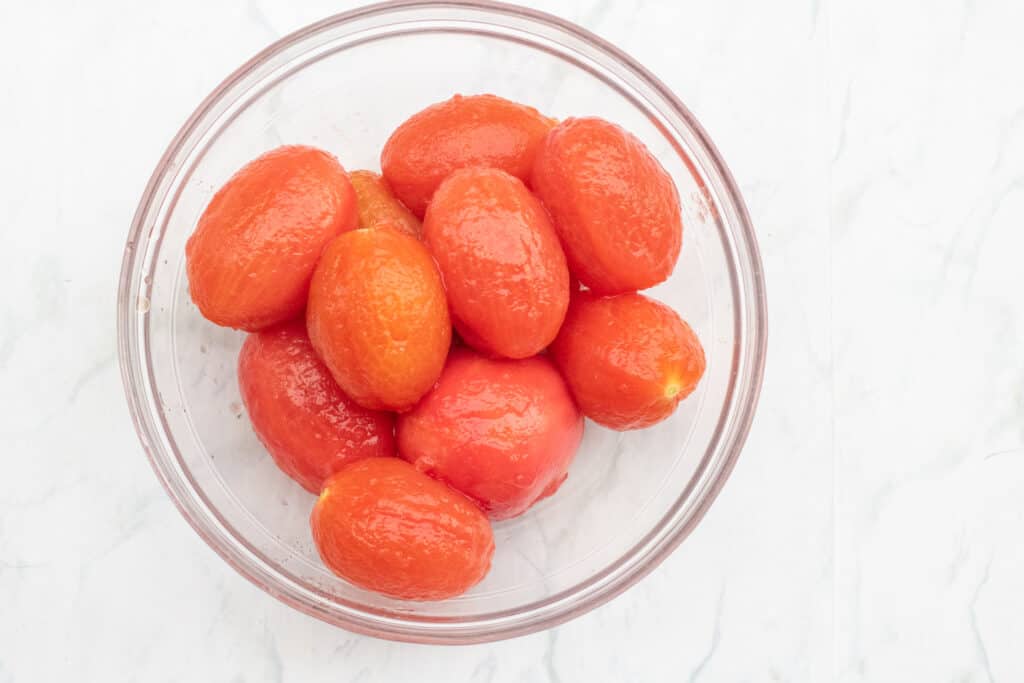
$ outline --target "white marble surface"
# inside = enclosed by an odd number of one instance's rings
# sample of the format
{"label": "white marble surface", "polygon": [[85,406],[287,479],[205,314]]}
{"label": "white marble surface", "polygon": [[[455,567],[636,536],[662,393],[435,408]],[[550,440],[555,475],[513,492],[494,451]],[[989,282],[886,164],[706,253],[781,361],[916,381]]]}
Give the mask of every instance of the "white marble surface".
{"label": "white marble surface", "polygon": [[532,4],[577,21],[630,51],[675,89],[709,129],[740,183],[760,235],[770,298],[770,355],[761,408],[739,467],[705,521],[676,554],[636,587],[604,607],[552,631],[497,644],[449,649],[390,643],[345,633],[296,613],[244,581],[203,544],[174,509],[149,469],[128,419],[115,357],[114,300],[123,240],[144,182],[176,128],[221,78],[272,39],[323,16],[355,5],[345,1],[8,2],[0,3],[0,282],[0,683],[47,681],[391,681],[674,681],[1024,681],[1024,271],[1019,264],[1024,245],[1024,4],[1010,0],[795,0],[791,2],[570,0]]}

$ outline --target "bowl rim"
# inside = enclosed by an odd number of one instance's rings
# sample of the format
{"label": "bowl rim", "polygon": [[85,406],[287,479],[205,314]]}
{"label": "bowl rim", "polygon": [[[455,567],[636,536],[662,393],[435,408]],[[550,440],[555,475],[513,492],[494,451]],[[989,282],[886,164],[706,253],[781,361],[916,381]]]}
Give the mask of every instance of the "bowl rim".
{"label": "bowl rim", "polygon": [[[604,604],[638,582],[672,553],[700,522],[730,476],[748,435],[762,388],[767,342],[767,307],[762,264],[758,244],[747,209],[733,177],[711,139],[693,114],[665,84],[621,49],[579,25],[543,11],[494,0],[388,0],[332,15],[285,35],[254,55],[217,85],[194,110],[169,143],[147,183],[132,220],[119,278],[117,321],[118,352],[122,381],[134,427],[149,461],[164,490],[192,528],[224,560],[250,582],[291,607],[326,622],[362,634],[399,641],[444,644],[470,644],[516,637],[556,626]],[[598,582],[624,561],[623,556],[587,580],[560,593],[530,604],[526,616],[560,602],[561,607],[527,620],[520,609],[488,614],[472,622],[432,618],[408,619],[370,609],[355,609],[356,615],[327,610],[308,599],[308,592],[330,600],[330,596],[305,586],[281,585],[296,583],[279,572],[263,570],[234,548],[229,548],[186,507],[158,456],[144,414],[134,364],[139,360],[129,337],[138,313],[147,313],[130,300],[134,272],[141,256],[138,246],[146,220],[163,179],[173,170],[170,163],[199,124],[226,92],[264,62],[323,30],[377,15],[416,9],[462,9],[522,18],[569,34],[605,54],[663,98],[688,127],[704,149],[735,212],[734,217],[749,268],[745,294],[749,295],[747,351],[744,358],[750,363],[743,395],[737,400],[730,437],[732,444],[690,516],[668,534],[648,555],[608,581]],[[494,625],[512,615],[520,617],[512,623]],[[581,588],[591,588],[590,593],[577,600]],[[215,510],[207,509],[222,524]],[[257,552],[256,561],[265,564]]]}

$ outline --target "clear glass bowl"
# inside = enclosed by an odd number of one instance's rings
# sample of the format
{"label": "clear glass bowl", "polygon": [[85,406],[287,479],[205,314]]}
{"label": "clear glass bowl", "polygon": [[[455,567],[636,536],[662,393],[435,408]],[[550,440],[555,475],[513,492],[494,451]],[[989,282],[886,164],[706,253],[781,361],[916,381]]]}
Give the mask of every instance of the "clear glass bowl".
{"label": "clear glass bowl", "polygon": [[[276,42],[227,78],[188,119],[157,166],[138,207],[125,250],[118,301],[119,347],[123,378],[134,422],[156,473],[181,512],[204,540],[246,578],[292,607],[347,629],[384,638],[433,643],[470,643],[510,637],[553,626],[588,611],[631,586],[667,556],[699,522],[730,473],[749,428],[761,384],[766,338],[763,282],[755,238],[743,202],[721,158],[696,120],[665,86],[627,55],[580,27],[534,10],[485,2],[395,2],[368,7],[329,18]],[[308,143],[334,152],[348,169],[377,168],[380,148],[397,124],[426,105],[459,94],[490,92],[533,105],[550,116],[595,115],[617,122],[640,137],[674,178],[684,202],[684,242],[674,276],[651,293],[679,310],[703,339],[709,364],[699,390],[666,422],[647,430],[618,434],[588,422],[582,447],[560,492],[519,518],[494,525],[497,548],[490,575],[465,596],[437,603],[402,602],[363,591],[335,577],[320,564],[307,525],[313,498],[277,470],[254,436],[240,402],[234,365],[244,335],[206,323],[190,300],[184,270],[184,243],[212,194],[240,165],[282,143]]]}

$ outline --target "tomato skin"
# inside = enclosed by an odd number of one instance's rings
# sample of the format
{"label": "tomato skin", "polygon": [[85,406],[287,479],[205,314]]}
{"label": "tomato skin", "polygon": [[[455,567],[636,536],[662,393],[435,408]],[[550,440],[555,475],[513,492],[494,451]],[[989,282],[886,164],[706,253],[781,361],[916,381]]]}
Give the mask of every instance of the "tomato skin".
{"label": "tomato skin", "polygon": [[411,408],[433,385],[442,370],[451,341],[451,324],[443,285],[434,261],[426,247],[417,240],[396,230],[385,227],[350,231],[340,236],[328,246],[313,276],[307,309],[307,326],[312,343],[343,391],[361,406],[369,409],[402,411]]}
{"label": "tomato skin", "polygon": [[239,356],[238,373],[240,393],[254,430],[281,470],[313,494],[319,493],[325,479],[346,464],[360,458],[394,456],[394,414],[364,409],[343,393],[315,352],[306,333],[304,322],[300,318],[248,335]]}
{"label": "tomato skin", "polygon": [[400,454],[420,470],[445,481],[479,503],[492,519],[506,519],[520,514],[561,486],[582,438],[583,419],[558,371],[548,359],[542,356],[519,360],[485,358],[467,349],[454,349],[436,386],[411,412],[399,416],[397,437]]}
{"label": "tomato skin", "polygon": [[703,375],[706,365],[704,351],[695,333],[671,308],[646,296],[634,293],[605,297],[584,291],[574,294],[564,325],[550,350],[577,403],[586,416],[602,425],[621,431],[648,427],[668,418],[681,401],[694,391]]}
{"label": "tomato skin", "polygon": [[677,190],[671,178],[640,140],[616,125],[596,118],[570,118],[555,126],[544,140],[537,155],[531,178],[533,189],[548,210],[564,247],[570,270],[587,288],[600,294],[614,294],[645,289],[666,280],[674,269],[682,243],[681,209]]}
{"label": "tomato skin", "polygon": [[383,224],[387,224],[413,237],[420,238],[421,222],[394,195],[385,178],[371,171],[359,170],[350,173],[350,179],[357,197],[357,204],[360,228],[370,228]]}
{"label": "tomato skin", "polygon": [[369,458],[350,464],[328,479],[311,515],[312,534],[322,560],[338,576],[360,587],[397,598],[411,600],[441,600],[461,594],[480,581],[489,569],[494,550],[494,538],[489,522],[480,510],[462,494],[419,472],[405,461],[395,458]]}
{"label": "tomato skin", "polygon": [[245,165],[218,191],[204,211],[186,245],[187,272],[191,297],[203,316],[217,324],[252,332],[299,316],[306,303],[311,275],[324,248],[334,237],[357,226],[356,197],[345,170],[333,156],[321,150],[304,146],[286,146],[272,150]]}
{"label": "tomato skin", "polygon": [[542,205],[517,178],[497,169],[472,168],[455,171],[438,189],[425,217],[424,240],[433,253],[444,280],[453,321],[461,337],[480,352],[510,358],[525,358],[539,353],[553,340],[564,318],[569,299],[569,273],[558,238]]}
{"label": "tomato skin", "polygon": [[435,190],[447,176],[458,169],[472,167],[488,167],[501,169],[523,180],[528,180],[538,148],[554,121],[542,115],[534,109],[490,94],[468,96],[457,95],[446,101],[434,104],[412,116],[398,127],[386,142],[381,155],[382,172],[398,198],[417,216],[423,216]]}

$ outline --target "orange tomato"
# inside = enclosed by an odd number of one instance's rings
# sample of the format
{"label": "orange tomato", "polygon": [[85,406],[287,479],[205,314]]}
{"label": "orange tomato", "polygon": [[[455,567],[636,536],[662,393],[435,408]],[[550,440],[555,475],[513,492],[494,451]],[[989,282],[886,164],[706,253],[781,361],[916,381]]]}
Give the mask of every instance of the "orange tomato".
{"label": "orange tomato", "polygon": [[362,588],[406,600],[439,600],[459,595],[480,581],[489,569],[494,549],[493,534],[486,517],[473,503],[461,494],[419,472],[405,461],[394,458],[369,458],[350,464],[328,479],[311,515],[312,534],[322,560],[338,576]]}
{"label": "orange tomato", "polygon": [[681,212],[678,194],[671,177],[638,139],[614,124],[595,118],[567,119],[554,127],[541,145],[532,172],[532,187],[548,210],[564,247],[571,272],[588,288],[600,294],[613,294],[648,288],[667,279],[674,267],[680,251],[682,236]]}
{"label": "orange tomato", "polygon": [[285,146],[268,152],[240,169],[213,197],[186,246],[187,272],[192,300],[207,319],[219,325],[253,331],[299,316],[305,306],[311,275],[326,244],[339,234],[357,226],[355,194],[345,171],[334,157],[313,147]]}
{"label": "orange tomato", "polygon": [[694,391],[705,370],[705,356],[699,340],[690,327],[669,307],[643,295],[632,293],[604,298],[583,290],[573,296],[565,322],[550,350],[583,413],[596,422],[616,430],[627,430],[648,427],[669,417],[680,402]]}
{"label": "orange tomato", "polygon": [[416,114],[400,125],[386,142],[381,155],[382,171],[397,197],[417,216],[422,216],[435,190],[448,175],[457,169],[475,166],[499,168],[523,180],[528,179],[538,147],[555,120],[543,116],[535,109],[488,94],[471,96],[457,95],[446,101],[432,105]]}
{"label": "orange tomato", "polygon": [[312,493],[319,493],[324,480],[347,463],[364,457],[395,456],[394,414],[363,409],[343,393],[311,345],[303,322],[300,318],[249,335],[242,347],[238,363],[238,377],[241,396],[254,430],[279,467],[283,471]]}
{"label": "orange tomato", "polygon": [[425,216],[424,241],[433,253],[444,279],[451,313],[456,329],[465,341],[482,352],[512,358],[526,358],[543,350],[555,337],[564,317],[569,298],[569,274],[558,238],[542,205],[517,178],[497,169],[470,168],[454,172],[437,190]]}
{"label": "orange tomato", "polygon": [[386,180],[380,175],[371,171],[360,170],[350,173],[350,179],[356,194],[360,228],[369,228],[381,224],[388,224],[414,237],[419,237],[421,232],[421,222],[393,194]]}
{"label": "orange tomato", "polygon": [[432,387],[443,367],[451,341],[451,325],[441,277],[427,248],[417,240],[396,230],[386,227],[355,230],[342,235],[328,246],[313,276],[307,309],[307,326],[312,343],[343,391],[359,404],[369,409],[408,410]]}
{"label": "orange tomato", "polygon": [[505,519],[519,515],[540,499],[552,494],[563,482],[583,434],[583,419],[557,369],[543,356],[517,360],[484,358],[466,349],[453,349],[436,387],[411,411],[399,417],[397,432],[400,454],[423,472],[439,478],[473,499],[494,519]]}

